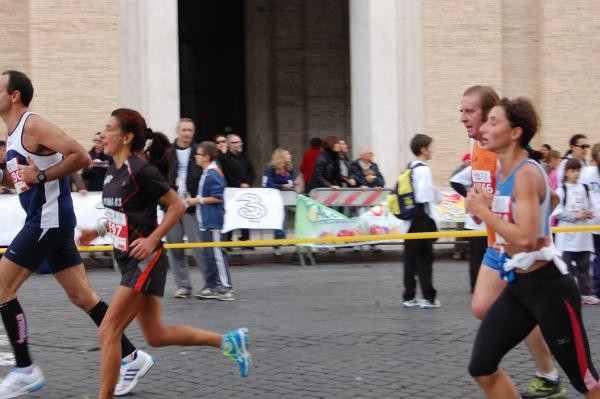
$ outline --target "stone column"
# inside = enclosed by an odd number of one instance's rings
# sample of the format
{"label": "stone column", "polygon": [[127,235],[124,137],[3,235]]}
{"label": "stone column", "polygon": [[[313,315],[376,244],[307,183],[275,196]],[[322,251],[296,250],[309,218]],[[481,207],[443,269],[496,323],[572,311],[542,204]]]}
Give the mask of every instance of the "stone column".
{"label": "stone column", "polygon": [[172,137],[174,133],[175,126],[180,116],[178,29],[177,0],[154,1],[131,0],[118,2],[119,12],[119,100],[121,106],[136,109],[145,117],[148,124],[153,130],[161,131]]}
{"label": "stone column", "polygon": [[350,0],[351,84],[352,108],[352,131],[354,154],[355,158],[360,148],[366,146],[373,148],[377,162],[385,177],[387,187],[392,186],[398,174],[412,158],[409,146],[410,139],[416,132],[423,132],[424,118],[423,52],[422,47],[423,14],[421,0]]}

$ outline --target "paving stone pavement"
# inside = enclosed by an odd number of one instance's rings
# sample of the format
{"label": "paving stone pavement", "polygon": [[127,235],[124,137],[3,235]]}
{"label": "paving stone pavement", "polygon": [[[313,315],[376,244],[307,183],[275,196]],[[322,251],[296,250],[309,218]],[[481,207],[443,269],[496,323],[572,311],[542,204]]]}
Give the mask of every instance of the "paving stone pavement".
{"label": "paving stone pavement", "polygon": [[[231,302],[204,301],[171,298],[174,287],[170,277],[163,303],[163,317],[167,323],[189,323],[220,332],[239,326],[247,326],[250,331],[253,365],[249,379],[240,378],[234,363],[212,348],[179,347],[149,348],[135,323],[127,332],[135,343],[158,358],[157,364],[129,397],[141,399],[174,398],[262,398],[406,398],[419,399],[442,398],[481,398],[482,394],[466,373],[472,342],[478,323],[470,314],[467,265],[465,261],[440,261],[435,264],[435,282],[443,308],[430,310],[401,308],[402,272],[400,263],[348,264],[328,264],[304,267],[284,264],[233,267],[232,274],[238,300]],[[99,381],[99,354],[95,327],[87,315],[72,306],[50,275],[36,275],[27,282],[20,293],[20,299],[27,314],[32,355],[42,367],[48,379],[48,386],[29,397],[48,399],[95,397]],[[502,363],[521,386],[532,376],[533,362],[521,344]],[[584,317],[595,360],[600,363],[600,307],[584,307]],[[120,274],[109,270],[91,270],[88,275],[98,292],[109,300]],[[11,352],[6,342],[0,341],[0,352]],[[201,279],[194,269],[194,280],[200,289]],[[569,398],[579,397],[569,385]],[[9,370],[9,366],[0,366],[2,375]]]}

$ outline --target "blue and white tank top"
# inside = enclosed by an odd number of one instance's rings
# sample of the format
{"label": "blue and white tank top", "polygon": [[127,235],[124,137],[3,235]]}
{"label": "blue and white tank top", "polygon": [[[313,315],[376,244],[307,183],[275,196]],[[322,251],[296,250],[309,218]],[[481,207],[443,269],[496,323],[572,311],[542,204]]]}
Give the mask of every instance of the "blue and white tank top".
{"label": "blue and white tank top", "polygon": [[76,220],[70,191],[70,185],[68,176],[39,184],[29,185],[22,180],[18,171],[18,164],[27,165],[27,157],[31,158],[39,170],[45,170],[57,164],[63,159],[63,154],[55,153],[48,155],[41,155],[30,152],[24,148],[23,141],[24,128],[26,120],[33,113],[25,112],[13,132],[8,135],[6,156],[7,162],[7,170],[10,174],[18,194],[21,205],[26,213],[25,226],[41,228],[76,227]]}
{"label": "blue and white tank top", "polygon": [[[505,180],[502,180],[500,170],[498,174],[496,192],[493,199],[492,207],[492,211],[502,219],[514,223],[518,222],[517,218],[514,212],[514,199],[513,195],[515,180],[515,176],[519,169],[526,163],[531,163],[537,166],[545,181],[545,190],[544,199],[541,201],[539,209],[539,224],[537,234],[537,238],[549,236],[550,232],[550,220],[551,208],[550,195],[551,189],[547,175],[540,165],[535,161],[531,159],[526,159],[515,168]],[[507,241],[496,233],[496,239],[499,244]]]}

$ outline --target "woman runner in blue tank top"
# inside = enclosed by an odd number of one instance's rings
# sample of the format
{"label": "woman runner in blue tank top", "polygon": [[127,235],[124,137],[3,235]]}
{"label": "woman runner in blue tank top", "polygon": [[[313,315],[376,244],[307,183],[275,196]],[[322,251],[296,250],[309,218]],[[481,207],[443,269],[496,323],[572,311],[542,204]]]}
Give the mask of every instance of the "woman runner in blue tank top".
{"label": "woman runner in blue tank top", "polygon": [[469,371],[485,393],[487,398],[518,399],[520,395],[507,373],[497,368],[503,356],[520,342],[538,325],[551,352],[567,375],[572,385],[587,398],[600,398],[598,375],[591,360],[589,347],[581,316],[581,300],[577,286],[552,242],[548,224],[551,205],[549,182],[541,167],[528,160],[527,146],[537,130],[538,120],[535,110],[528,99],[518,98],[514,100],[503,99],[491,110],[486,123],[482,128],[483,136],[481,143],[485,149],[495,152],[500,163],[497,190],[494,196],[475,190],[468,193],[467,204],[470,211],[498,234],[496,250],[502,275],[510,282],[487,313],[481,324],[475,340]]}

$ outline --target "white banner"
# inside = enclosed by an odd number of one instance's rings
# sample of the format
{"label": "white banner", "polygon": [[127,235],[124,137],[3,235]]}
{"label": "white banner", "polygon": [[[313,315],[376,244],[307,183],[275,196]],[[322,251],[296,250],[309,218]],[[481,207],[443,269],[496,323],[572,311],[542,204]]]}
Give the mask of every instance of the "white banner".
{"label": "white banner", "polygon": [[284,217],[284,205],[280,191],[276,189],[266,188],[231,188],[227,187],[224,194],[225,218],[223,232],[227,232],[236,229],[244,228],[253,229],[282,229]]}
{"label": "white banner", "polygon": [[[26,215],[19,202],[18,195],[14,194],[4,194],[0,196],[0,223],[4,226],[0,231],[0,246],[8,246],[22,227],[24,223]],[[101,196],[101,192],[91,192],[85,195],[81,195],[77,193],[72,193],[73,202],[78,225],[78,228],[94,228],[99,218],[105,217],[105,210],[102,204]],[[109,235],[108,235],[101,239],[94,240],[92,244],[113,244]]]}

